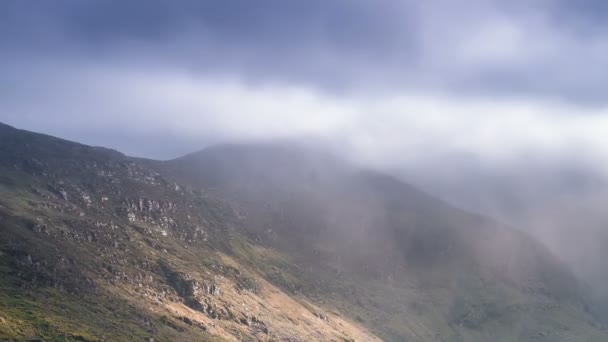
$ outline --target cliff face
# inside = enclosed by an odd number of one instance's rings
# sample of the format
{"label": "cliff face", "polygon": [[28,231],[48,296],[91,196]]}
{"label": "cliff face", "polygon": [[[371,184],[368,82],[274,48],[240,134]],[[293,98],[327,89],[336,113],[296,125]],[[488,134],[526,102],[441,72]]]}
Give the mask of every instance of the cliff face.
{"label": "cliff face", "polygon": [[590,340],[605,341],[607,334],[587,309],[581,289],[568,272],[531,238],[483,218],[454,209],[388,176],[356,169],[334,158],[304,149],[261,146],[218,147],[168,162],[134,159],[107,149],[86,146],[1,125],[0,134],[0,339],[42,338],[46,340],[139,340],[326,341],[331,340],[484,341],[494,335],[510,340],[558,341],[581,336]]}

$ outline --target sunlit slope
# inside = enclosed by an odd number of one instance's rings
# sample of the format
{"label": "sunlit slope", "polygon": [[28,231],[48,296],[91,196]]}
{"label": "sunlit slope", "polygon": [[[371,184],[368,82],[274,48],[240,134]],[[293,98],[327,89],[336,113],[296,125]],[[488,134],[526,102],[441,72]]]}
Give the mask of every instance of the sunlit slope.
{"label": "sunlit slope", "polygon": [[129,158],[117,152],[0,126],[0,340],[41,338],[49,341],[144,340],[152,337],[159,341],[189,340],[264,341],[372,341],[378,338],[390,341],[587,341],[606,341],[605,331],[587,310],[584,294],[567,270],[533,239],[489,220],[460,211],[386,175],[358,169],[327,154],[295,146],[279,147],[272,145],[220,146],[167,163]]}
{"label": "sunlit slope", "polygon": [[153,337],[157,341],[342,341],[346,340],[371,341],[377,339],[358,324],[336,310],[330,312],[322,305],[303,297],[289,295],[241,260],[233,247],[249,244],[238,228],[240,222],[230,207],[200,192],[191,191],[119,153],[0,126],[0,340],[42,339],[46,341],[143,341]]}

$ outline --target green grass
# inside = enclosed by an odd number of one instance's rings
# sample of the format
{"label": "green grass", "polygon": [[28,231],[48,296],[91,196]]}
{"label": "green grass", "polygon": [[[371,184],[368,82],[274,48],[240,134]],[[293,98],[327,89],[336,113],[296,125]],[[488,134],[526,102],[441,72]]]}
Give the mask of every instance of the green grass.
{"label": "green grass", "polygon": [[208,341],[211,337],[184,324],[158,315],[152,315],[137,307],[131,306],[122,300],[99,294],[74,295],[51,288],[41,288],[27,291],[4,285],[0,289],[0,341],[10,340],[37,339],[48,341],[145,341],[153,336],[157,341],[186,340]]}
{"label": "green grass", "polygon": [[[177,193],[169,186],[146,184],[130,175],[129,160],[123,156],[43,136],[21,137],[15,132],[16,137],[0,136],[0,271],[0,340],[43,339],[47,341],[142,341],[153,336],[156,341],[205,341],[213,338],[166,312],[156,313],[148,308],[140,295],[125,290],[121,286],[129,283],[114,282],[114,274],[123,274],[131,281],[135,275],[155,276],[151,286],[157,290],[173,288],[185,301],[192,296],[192,284],[186,275],[193,274],[205,281],[212,281],[213,273],[230,278],[238,289],[257,291],[256,272],[301,302],[311,311],[317,311],[308,302],[365,326],[386,341],[573,341],[607,341],[605,330],[588,325],[591,320],[559,292],[553,297],[510,284],[495,274],[484,274],[470,262],[467,245],[463,243],[450,260],[437,260],[435,251],[477,236],[468,230],[438,229],[442,227],[465,227],[473,222],[468,216],[450,209],[435,210],[436,203],[425,203],[409,216],[396,209],[390,221],[398,227],[411,227],[396,236],[411,253],[404,255],[417,262],[370,272],[357,268],[344,271],[339,264],[315,256],[318,241],[304,239],[310,234],[290,226],[290,220],[275,220],[271,212],[269,224],[286,235],[268,246],[261,246],[246,236],[247,226],[256,222],[241,222],[220,202],[201,193]],[[145,232],[157,228],[153,223],[127,222],[123,202],[141,198],[174,202],[181,210],[170,214],[178,223],[166,237]],[[317,225],[316,214],[317,206],[297,199],[292,208],[311,216],[307,226]],[[201,226],[208,234],[208,240],[190,243],[184,237],[192,225]],[[83,203],[81,190],[92,196],[103,195],[111,198],[104,206],[98,200],[90,207]],[[40,220],[48,225],[50,233],[36,233],[32,228]],[[99,170],[109,170],[116,175],[115,183],[97,175]],[[393,183],[373,178],[384,194]],[[111,222],[118,227],[97,229],[92,222]],[[545,286],[555,283],[554,278],[535,275]],[[241,267],[227,265],[222,254],[230,255]],[[70,194],[68,202],[56,195],[61,188]],[[541,262],[533,255],[520,258],[520,262]],[[28,258],[46,263],[36,271]],[[17,249],[3,248],[4,243],[22,246]],[[91,231],[98,233],[94,241],[86,239]],[[299,222],[304,218],[296,210],[293,219]],[[392,257],[386,264],[396,263],[400,262]],[[412,224],[412,216],[417,218],[418,226]],[[242,336],[237,328],[233,334]]]}

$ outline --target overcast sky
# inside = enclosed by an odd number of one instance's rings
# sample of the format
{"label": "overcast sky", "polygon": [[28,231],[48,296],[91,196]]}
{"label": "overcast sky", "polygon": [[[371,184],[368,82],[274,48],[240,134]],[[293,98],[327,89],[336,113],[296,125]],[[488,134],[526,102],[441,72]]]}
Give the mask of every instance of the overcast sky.
{"label": "overcast sky", "polygon": [[136,1],[87,0],[23,1],[2,0],[0,6],[0,121],[22,128],[39,131],[90,144],[115,148],[127,154],[157,158],[171,158],[219,142],[299,136],[322,138],[369,160],[395,161],[451,155],[465,155],[485,160],[498,160],[524,155],[574,155],[596,160],[608,157],[608,1],[525,0],[413,1],[306,0]]}

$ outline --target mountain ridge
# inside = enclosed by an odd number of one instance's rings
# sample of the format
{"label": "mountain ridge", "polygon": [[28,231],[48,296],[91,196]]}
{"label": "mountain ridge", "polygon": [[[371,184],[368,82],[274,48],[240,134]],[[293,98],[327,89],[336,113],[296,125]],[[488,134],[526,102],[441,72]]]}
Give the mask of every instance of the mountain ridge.
{"label": "mountain ridge", "polygon": [[342,161],[321,154],[284,150],[282,155],[255,145],[214,148],[165,162],[126,157],[119,152],[74,143],[0,125],[0,220],[3,245],[0,256],[0,296],[0,338],[32,338],[86,340],[207,339],[277,341],[298,340],[481,341],[496,335],[505,339],[558,341],[580,336],[599,342],[608,335],[586,307],[585,299],[571,275],[532,239],[486,219],[453,208],[387,175],[357,170]]}

